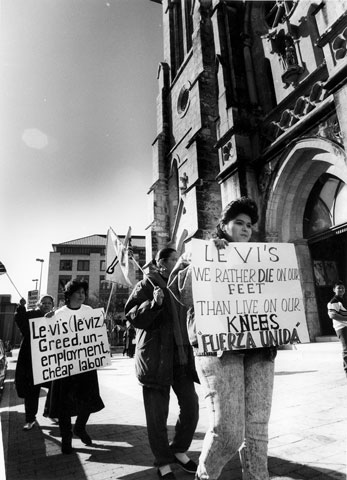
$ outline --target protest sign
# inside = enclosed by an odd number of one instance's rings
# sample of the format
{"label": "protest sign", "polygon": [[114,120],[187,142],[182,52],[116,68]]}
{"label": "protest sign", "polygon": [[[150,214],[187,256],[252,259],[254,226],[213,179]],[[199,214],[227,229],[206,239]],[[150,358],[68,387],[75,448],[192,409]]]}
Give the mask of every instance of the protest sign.
{"label": "protest sign", "polygon": [[224,249],[218,250],[212,242],[192,239],[191,243],[192,257],[192,282],[196,327],[200,352],[214,352],[222,350],[240,350],[309,342],[309,338],[306,321],[298,267],[294,245],[286,243],[231,243]]}
{"label": "protest sign", "polygon": [[27,305],[28,309],[32,309],[35,308],[39,300],[39,291],[37,290],[30,290],[32,291],[28,291],[28,296]]}
{"label": "protest sign", "polygon": [[86,308],[82,305],[80,309],[75,311],[63,308],[56,312],[52,318],[43,317],[29,320],[34,384],[43,383],[106,366],[111,364],[110,351],[103,308],[96,309]]}

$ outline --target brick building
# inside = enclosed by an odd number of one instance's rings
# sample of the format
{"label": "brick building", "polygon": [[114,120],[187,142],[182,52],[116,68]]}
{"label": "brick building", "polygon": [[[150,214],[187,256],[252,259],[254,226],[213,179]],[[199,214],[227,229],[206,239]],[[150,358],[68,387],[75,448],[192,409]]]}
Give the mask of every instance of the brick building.
{"label": "brick building", "polygon": [[290,242],[295,245],[299,264],[307,319],[311,341],[333,333],[326,311],[327,301],[331,298],[333,281],[340,279],[347,283],[347,111],[344,107],[347,101],[347,1],[302,0],[288,1],[180,0],[153,0],[163,9],[164,57],[158,70],[157,132],[153,145],[153,183],[149,192],[152,215],[146,238],[148,256],[164,245],[174,245],[181,253],[187,246],[191,237],[206,238],[212,231],[222,207],[241,194],[255,199],[260,207],[260,218],[255,236],[257,240],[269,242]]}
{"label": "brick building", "polygon": [[[106,235],[93,235],[57,244],[52,244],[53,252],[50,251],[47,290],[55,298],[55,304],[59,306],[64,303],[64,287],[67,282],[73,278],[78,278],[86,280],[89,285],[89,302],[94,307],[106,307],[111,290],[112,284],[105,281],[106,245],[107,239]],[[114,303],[112,306],[112,313],[123,316],[124,306],[129,294],[129,287],[116,284],[113,293]],[[145,262],[145,236],[132,236],[132,245],[134,258],[142,266]],[[142,274],[138,269],[135,276],[138,280],[142,279]],[[120,241],[124,241],[124,236],[119,236]]]}

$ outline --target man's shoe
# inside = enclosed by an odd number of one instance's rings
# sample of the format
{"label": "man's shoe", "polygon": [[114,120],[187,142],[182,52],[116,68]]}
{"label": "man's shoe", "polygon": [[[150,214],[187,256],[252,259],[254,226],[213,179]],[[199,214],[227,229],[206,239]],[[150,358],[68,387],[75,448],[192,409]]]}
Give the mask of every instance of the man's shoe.
{"label": "man's shoe", "polygon": [[78,430],[75,428],[74,427],[73,432],[74,434],[81,439],[84,444],[88,446],[92,445],[92,440],[85,430]]}
{"label": "man's shoe", "polygon": [[158,468],[157,473],[160,479],[167,480],[176,480],[176,477],[172,471],[167,473],[168,474],[162,475],[161,473],[159,469]]}
{"label": "man's shoe", "polygon": [[175,459],[175,463],[181,467],[182,469],[188,473],[195,474],[197,470],[197,465],[194,461],[190,460],[186,463],[184,463],[178,459],[176,457]]}
{"label": "man's shoe", "polygon": [[28,422],[23,426],[23,430],[27,430],[26,431],[30,430],[34,427],[36,422],[34,421],[32,422]]}

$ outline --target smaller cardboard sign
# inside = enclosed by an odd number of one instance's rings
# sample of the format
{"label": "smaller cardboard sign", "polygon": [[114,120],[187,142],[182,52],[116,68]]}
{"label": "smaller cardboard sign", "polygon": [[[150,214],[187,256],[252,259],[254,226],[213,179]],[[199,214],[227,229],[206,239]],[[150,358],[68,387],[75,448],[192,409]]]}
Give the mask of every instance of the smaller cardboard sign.
{"label": "smaller cardboard sign", "polygon": [[75,311],[65,308],[60,309],[50,318],[45,317],[29,319],[34,384],[39,384],[107,366],[111,364],[110,348],[108,339],[104,312],[102,308],[95,309],[83,308]]}
{"label": "smaller cardboard sign", "polygon": [[39,291],[37,290],[31,290],[33,291],[28,291],[28,297],[27,305],[29,309],[35,308],[39,300]]}

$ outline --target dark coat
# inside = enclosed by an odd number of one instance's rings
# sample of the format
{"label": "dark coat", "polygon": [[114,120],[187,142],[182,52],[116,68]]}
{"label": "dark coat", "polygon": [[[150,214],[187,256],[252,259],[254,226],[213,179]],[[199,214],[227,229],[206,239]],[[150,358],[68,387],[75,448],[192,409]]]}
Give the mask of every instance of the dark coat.
{"label": "dark coat", "polygon": [[[17,394],[20,398],[24,398],[31,394],[34,387],[33,379],[32,362],[31,353],[30,334],[29,319],[36,318],[42,318],[45,314],[40,310],[27,311],[24,306],[18,305],[14,318],[14,319],[23,337],[21,342],[15,374],[15,383]],[[48,386],[48,384],[43,384],[40,386]]]}
{"label": "dark coat", "polygon": [[[50,397],[50,402],[48,406],[48,411],[49,417],[54,418],[62,416],[73,416],[89,414],[99,411],[104,408],[104,404],[100,396],[97,372],[96,370],[92,370],[67,377],[55,380],[51,382]],[[83,308],[91,308],[85,305],[82,305]]]}
{"label": "dark coat", "polygon": [[[136,285],[125,306],[125,316],[136,329],[136,342],[135,369],[138,380],[142,385],[153,386],[168,386],[173,384],[174,375],[188,374],[194,381],[198,381],[191,347],[188,343],[185,348],[188,358],[188,366],[178,366],[177,351],[175,347],[171,303],[168,290],[165,288],[166,282],[158,273],[153,272]],[[164,300],[160,307],[153,299],[153,285],[149,282],[148,276],[155,286],[160,286],[164,292]],[[185,308],[183,314],[187,314]]]}
{"label": "dark coat", "polygon": [[136,332],[132,325],[131,327],[127,327],[124,333],[123,340],[124,338],[124,352],[122,353],[126,353],[128,356],[133,357],[135,352],[135,346],[134,342],[136,334]]}
{"label": "dark coat", "polygon": [[75,375],[55,380],[51,383],[50,398],[50,402],[48,408],[49,417],[54,418],[59,418],[63,414],[66,416],[74,416],[88,414],[100,411],[104,408],[104,404],[100,396],[99,390],[98,379],[96,370],[92,370]]}

